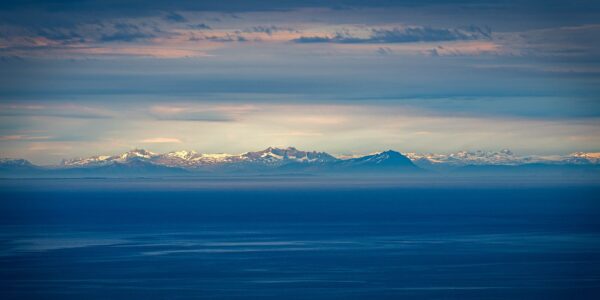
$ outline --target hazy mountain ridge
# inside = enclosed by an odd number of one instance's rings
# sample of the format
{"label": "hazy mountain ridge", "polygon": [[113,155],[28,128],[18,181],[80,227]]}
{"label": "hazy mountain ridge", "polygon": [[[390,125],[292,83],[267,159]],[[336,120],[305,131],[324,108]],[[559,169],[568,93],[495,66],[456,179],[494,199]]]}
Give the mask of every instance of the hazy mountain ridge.
{"label": "hazy mountain ridge", "polygon": [[513,166],[529,164],[600,164],[600,153],[592,152],[577,152],[566,155],[538,155],[518,156],[508,149],[504,149],[499,151],[460,151],[455,153],[445,154],[436,154],[430,153],[426,154],[412,153],[404,154],[417,165],[445,165],[458,167],[472,165],[498,165]]}
{"label": "hazy mountain ridge", "polygon": [[177,151],[160,154],[151,152],[141,149],[135,149],[119,155],[109,156],[95,156],[88,158],[80,158],[62,161],[61,166],[65,167],[103,165],[114,163],[125,163],[134,158],[140,158],[159,165],[172,166],[190,168],[221,164],[243,163],[273,165],[281,165],[282,163],[293,162],[313,163],[318,162],[331,162],[339,160],[328,153],[312,151],[313,152],[302,151],[293,147],[281,148],[270,147],[261,151],[243,153],[238,155],[221,153],[217,154],[204,154],[193,151]]}
{"label": "hazy mountain ridge", "polygon": [[518,156],[506,149],[496,152],[474,151],[464,151],[448,154],[422,154],[410,153],[404,154],[391,150],[362,156],[347,158],[339,158],[325,152],[299,150],[293,147],[284,148],[270,147],[264,150],[237,154],[207,154],[194,151],[176,151],[165,153],[156,153],[141,149],[136,149],[117,155],[103,155],[65,160],[56,166],[37,166],[24,159],[0,159],[0,171],[7,176],[13,175],[82,176],[118,176],[177,175],[223,173],[306,173],[315,174],[333,172],[354,173],[358,172],[369,173],[385,173],[394,172],[400,174],[425,170],[438,171],[469,172],[563,171],[582,170],[590,166],[595,170],[600,164],[600,153],[578,152],[563,156]]}
{"label": "hazy mountain ridge", "polygon": [[326,152],[306,151],[299,150],[293,147],[283,148],[270,147],[264,150],[239,154],[216,153],[218,154],[199,153],[195,151],[175,151],[162,154],[152,152],[141,149],[136,149],[117,155],[110,156],[105,155],[65,160],[61,162],[61,167],[68,167],[102,165],[114,163],[126,163],[132,159],[143,159],[156,164],[175,167],[190,168],[214,165],[240,163],[278,166],[289,163],[331,163],[335,162],[348,164],[353,163],[360,164],[368,161],[377,165],[377,160],[383,160],[388,159],[392,156],[401,159],[407,158],[417,165],[428,165],[443,164],[451,166],[484,165],[499,165],[546,164],[600,164],[600,153],[594,152],[577,152],[567,155],[539,155],[519,156],[507,149],[497,151],[463,151],[447,154],[434,154],[406,153],[399,157],[400,153],[392,150],[362,156],[347,158],[339,158]]}
{"label": "hazy mountain ridge", "polygon": [[[240,173],[246,174],[267,173],[316,173],[365,171],[369,172],[384,171],[419,171],[418,167],[402,154],[391,150],[358,158],[348,159],[340,159],[326,152],[308,151],[299,150],[293,147],[283,148],[270,147],[264,150],[239,154],[204,154],[193,151],[177,151],[165,153],[155,153],[142,149],[136,149],[117,155],[103,155],[65,160],[56,166],[37,167],[31,170],[31,175],[74,176],[110,176],[181,175],[211,173],[235,174]],[[7,160],[0,167],[5,173],[11,174],[13,160]],[[21,165],[28,163],[33,167],[27,160],[20,160]]]}

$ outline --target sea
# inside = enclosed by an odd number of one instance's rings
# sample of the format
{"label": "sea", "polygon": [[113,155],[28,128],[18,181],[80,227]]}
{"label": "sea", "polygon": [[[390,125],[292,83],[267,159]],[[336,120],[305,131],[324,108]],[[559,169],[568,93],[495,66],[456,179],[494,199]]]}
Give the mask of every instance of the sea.
{"label": "sea", "polygon": [[0,181],[0,299],[600,299],[600,186],[593,184],[521,184],[515,181],[498,184],[472,183],[467,179],[441,184],[372,180],[368,182],[295,178],[283,181],[271,178],[247,179],[88,179],[28,179]]}

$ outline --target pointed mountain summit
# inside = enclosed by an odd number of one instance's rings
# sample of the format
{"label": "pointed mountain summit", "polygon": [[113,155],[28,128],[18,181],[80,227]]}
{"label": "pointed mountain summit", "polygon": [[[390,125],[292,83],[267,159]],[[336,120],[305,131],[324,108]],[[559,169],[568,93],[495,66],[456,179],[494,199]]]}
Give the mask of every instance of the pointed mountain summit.
{"label": "pointed mountain summit", "polygon": [[397,170],[400,171],[415,171],[420,169],[407,157],[397,151],[389,150],[382,152],[346,160],[340,162],[340,164],[343,168],[355,170],[374,171],[374,170],[391,171]]}
{"label": "pointed mountain summit", "polygon": [[398,152],[391,150],[386,151],[353,159],[354,162],[360,164],[369,164],[382,165],[386,164],[391,165],[399,165],[414,166],[411,160],[407,157]]}

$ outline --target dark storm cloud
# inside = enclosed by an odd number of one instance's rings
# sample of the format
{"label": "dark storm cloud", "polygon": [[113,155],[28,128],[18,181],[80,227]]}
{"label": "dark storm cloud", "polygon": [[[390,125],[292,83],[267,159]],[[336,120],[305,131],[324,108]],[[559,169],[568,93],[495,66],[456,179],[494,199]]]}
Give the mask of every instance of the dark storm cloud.
{"label": "dark storm cloud", "polygon": [[449,41],[468,40],[491,39],[491,30],[488,28],[481,28],[476,26],[472,26],[464,28],[454,29],[438,28],[411,26],[411,27],[384,29],[372,29],[369,37],[359,37],[347,32],[339,32],[331,37],[311,36],[301,37],[293,41],[300,43],[400,43],[423,42],[440,42]]}

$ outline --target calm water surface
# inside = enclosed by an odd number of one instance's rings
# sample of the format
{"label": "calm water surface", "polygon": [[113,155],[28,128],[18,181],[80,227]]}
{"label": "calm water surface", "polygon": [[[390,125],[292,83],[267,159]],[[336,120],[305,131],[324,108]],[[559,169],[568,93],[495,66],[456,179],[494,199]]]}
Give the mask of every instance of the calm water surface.
{"label": "calm water surface", "polygon": [[473,299],[599,299],[600,289],[600,188],[582,186],[554,188],[318,188],[288,188],[168,190],[63,189],[51,190],[3,188],[0,194],[0,293],[2,299]]}

